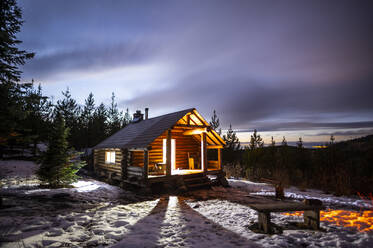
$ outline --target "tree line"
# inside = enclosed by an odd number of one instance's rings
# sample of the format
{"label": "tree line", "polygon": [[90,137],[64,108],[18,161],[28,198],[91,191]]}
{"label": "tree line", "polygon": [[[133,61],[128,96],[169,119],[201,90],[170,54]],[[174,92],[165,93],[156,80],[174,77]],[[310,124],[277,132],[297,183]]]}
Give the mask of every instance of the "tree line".
{"label": "tree line", "polygon": [[128,124],[131,120],[129,109],[124,113],[118,109],[114,93],[112,93],[110,106],[105,106],[104,102],[96,106],[94,97],[92,93],[88,95],[83,106],[80,106],[71,95],[69,88],[62,92],[63,98],[55,103],[49,98],[42,93],[41,86],[35,87],[33,83],[24,83],[22,84],[9,82],[0,84],[0,107],[1,111],[0,128],[0,151],[1,157],[18,149],[32,149],[35,156],[37,153],[37,144],[49,141],[48,137],[54,124],[59,118],[63,118],[70,133],[67,138],[69,145],[77,150],[92,147]]}
{"label": "tree line", "polygon": [[[236,177],[245,178],[256,181],[260,181],[264,179],[272,179],[288,186],[293,185],[304,189],[309,188],[316,188],[339,195],[344,195],[360,193],[368,193],[373,192],[373,135],[368,136],[352,140],[336,143],[333,134],[330,138],[330,141],[319,149],[313,149],[305,148],[301,137],[295,146],[289,146],[285,137],[283,137],[281,143],[277,145],[272,136],[271,141],[266,147],[262,138],[258,132],[254,130],[248,146],[242,147],[231,125],[223,138],[226,144],[223,150],[223,159],[225,166],[224,168],[228,177]],[[219,119],[214,111],[212,119],[210,123],[215,130],[219,130]]]}
{"label": "tree line", "polygon": [[[18,40],[16,35],[20,30],[23,23],[21,10],[15,0],[1,0],[0,5],[0,140],[0,159],[7,157],[13,157],[21,151],[33,152],[27,155],[32,158],[38,157],[40,167],[37,173],[42,183],[49,187],[62,187],[79,179],[76,173],[86,163],[80,160],[80,155],[76,150],[93,146],[114,133],[129,123],[131,119],[128,110],[124,113],[118,109],[114,93],[112,94],[110,106],[106,106],[102,103],[97,106],[92,93],[88,95],[83,106],[78,105],[72,97],[69,89],[63,92],[63,98],[55,103],[48,97],[43,94],[41,86],[35,87],[34,82],[24,83],[20,82],[22,71],[18,68],[34,57],[34,53],[18,48],[22,41]],[[38,146],[41,142],[48,145],[46,152],[38,152]],[[22,156],[26,155],[22,152]]]}

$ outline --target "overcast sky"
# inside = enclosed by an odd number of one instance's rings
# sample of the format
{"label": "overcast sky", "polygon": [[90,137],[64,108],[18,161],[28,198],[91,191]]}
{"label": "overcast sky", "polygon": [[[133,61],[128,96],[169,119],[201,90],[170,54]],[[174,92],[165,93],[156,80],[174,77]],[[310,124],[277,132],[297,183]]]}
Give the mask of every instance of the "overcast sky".
{"label": "overcast sky", "polygon": [[215,108],[225,129],[231,124],[239,133],[241,140],[246,142],[254,127],[265,136],[267,141],[272,134],[278,141],[284,134],[292,141],[301,135],[305,141],[326,141],[331,133],[342,139],[373,133],[373,5],[371,1],[191,1],[19,1],[25,22],[18,37],[24,42],[21,47],[36,52],[36,57],[24,66],[23,79],[41,83],[45,93],[57,99],[61,97],[61,91],[69,87],[74,97],[82,104],[89,93],[93,92],[97,103],[109,104],[111,92],[115,92],[120,107],[132,111],[150,106],[150,117],[195,106],[208,120]]}

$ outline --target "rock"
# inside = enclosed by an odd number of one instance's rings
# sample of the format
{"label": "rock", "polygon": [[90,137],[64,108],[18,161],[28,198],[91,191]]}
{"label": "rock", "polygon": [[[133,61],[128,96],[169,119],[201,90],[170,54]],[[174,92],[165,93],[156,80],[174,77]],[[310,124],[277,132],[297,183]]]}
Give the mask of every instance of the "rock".
{"label": "rock", "polygon": [[225,187],[229,187],[229,184],[227,180],[224,176],[218,176],[218,180],[221,186]]}

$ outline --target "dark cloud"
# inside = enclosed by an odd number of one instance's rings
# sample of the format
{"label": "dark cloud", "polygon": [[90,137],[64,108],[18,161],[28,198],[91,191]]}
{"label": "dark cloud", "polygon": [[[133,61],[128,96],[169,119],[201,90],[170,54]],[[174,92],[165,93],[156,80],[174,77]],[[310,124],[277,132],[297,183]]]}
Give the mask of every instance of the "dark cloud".
{"label": "dark cloud", "polygon": [[337,136],[352,136],[352,137],[369,135],[373,135],[373,128],[371,129],[363,129],[353,130],[343,131],[325,132],[321,132],[314,135],[316,136],[328,136],[332,135]]}
{"label": "dark cloud", "polygon": [[[126,81],[125,86],[116,92],[122,107],[139,108],[150,107],[152,112],[163,113],[189,107],[197,107],[207,118],[215,108],[225,129],[231,122],[236,129],[285,130],[307,128],[369,128],[373,119],[373,57],[370,51],[373,50],[373,22],[371,1],[239,1],[230,1],[49,1],[21,1],[26,22],[20,37],[24,42],[24,47],[38,52],[36,58],[24,67],[26,77],[33,77],[53,82],[56,74],[79,72],[103,71],[122,66],[145,65],[160,65],[168,70],[166,74],[158,77],[162,73],[155,70],[149,72],[150,82],[146,82],[146,88],[133,94],[120,95],[127,87],[129,92],[135,85],[143,85],[142,81],[135,81],[131,84]],[[92,88],[86,87],[87,92],[80,92],[86,96],[91,90],[100,98],[100,82],[96,82]],[[73,84],[82,84],[78,80],[67,78]],[[105,88],[111,83],[105,81]],[[160,85],[160,77],[165,83]],[[115,85],[122,80],[118,78]]]}
{"label": "dark cloud", "polygon": [[154,49],[151,44],[144,44],[127,42],[127,44],[119,44],[108,46],[96,46],[92,45],[81,48],[77,48],[72,50],[65,50],[53,52],[51,54],[41,55],[36,54],[35,58],[25,67],[24,74],[25,77],[31,77],[35,75],[42,80],[58,73],[81,71],[89,72],[90,71],[110,69],[125,65],[138,65],[146,61],[150,60]]}

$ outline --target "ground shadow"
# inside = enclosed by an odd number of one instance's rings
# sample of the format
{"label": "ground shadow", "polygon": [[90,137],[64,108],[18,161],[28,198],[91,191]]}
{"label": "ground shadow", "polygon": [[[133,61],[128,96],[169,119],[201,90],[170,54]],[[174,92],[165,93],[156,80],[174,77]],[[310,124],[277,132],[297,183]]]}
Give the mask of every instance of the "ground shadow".
{"label": "ground shadow", "polygon": [[168,206],[169,200],[169,196],[160,198],[157,204],[148,215],[137,222],[129,228],[130,232],[126,234],[120,242],[116,243],[113,247],[157,247],[161,234],[161,229],[166,213]]}
{"label": "ground shadow", "polygon": [[185,203],[184,198],[178,196],[178,201],[180,206],[182,217],[185,221],[185,224],[182,231],[185,235],[184,245],[188,247],[209,247],[213,246],[224,247],[260,247],[260,246],[245,238],[236,233],[231,231],[227,229],[207,218],[195,210]]}

